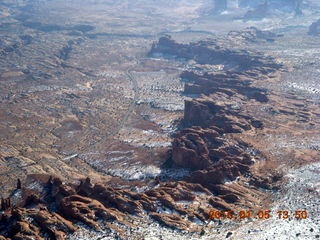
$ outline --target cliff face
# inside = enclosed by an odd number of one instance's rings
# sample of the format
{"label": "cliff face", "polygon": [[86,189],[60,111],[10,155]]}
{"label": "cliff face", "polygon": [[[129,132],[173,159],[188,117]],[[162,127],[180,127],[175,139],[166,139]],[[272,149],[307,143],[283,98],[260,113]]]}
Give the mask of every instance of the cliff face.
{"label": "cliff face", "polygon": [[226,104],[220,103],[216,103],[211,99],[205,98],[201,98],[185,102],[184,123],[187,126],[200,126],[205,128],[208,127],[213,126],[217,128],[218,132],[223,133],[240,132],[244,130],[248,130],[251,129],[251,123],[253,120],[248,117],[242,115],[238,111],[234,110]]}
{"label": "cliff face", "polygon": [[[227,204],[237,205],[248,197],[250,190],[243,186],[231,186],[226,184],[248,175],[252,175],[253,188],[260,186],[272,188],[274,183],[279,176],[272,178],[272,174],[263,176],[252,172],[252,167],[257,159],[264,158],[258,150],[251,151],[252,145],[243,140],[241,136],[264,128],[263,120],[256,117],[254,112],[248,112],[246,106],[255,105],[262,106],[269,102],[268,90],[256,86],[283,67],[270,58],[260,54],[247,51],[226,49],[223,44],[211,41],[186,44],[177,43],[169,37],[162,37],[158,43],[153,45],[150,56],[162,54],[164,57],[169,54],[179,59],[192,60],[196,63],[196,68],[182,72],[181,78],[185,83],[184,94],[194,97],[185,101],[184,116],[182,122],[183,129],[176,134],[173,142],[171,163],[176,167],[189,168],[193,172],[186,179],[186,181],[199,184],[218,196],[210,204],[224,208],[233,207]],[[209,73],[203,69],[217,64],[222,65],[225,70]],[[251,35],[250,42],[260,38],[261,34]],[[246,194],[239,194],[240,187]],[[273,36],[270,32],[262,37]],[[232,35],[237,38],[238,34]]]}
{"label": "cliff face", "polygon": [[232,50],[225,48],[214,41],[201,41],[193,43],[187,44],[180,44],[176,42],[169,36],[166,36],[159,39],[158,43],[153,44],[152,48],[148,56],[153,56],[159,54],[163,56],[169,55],[184,59],[193,60],[200,64],[207,64],[212,65],[221,64],[225,65],[225,69],[232,69],[232,71],[241,71],[258,68],[256,67],[273,68],[277,66],[270,58],[266,57],[262,58],[258,55],[252,52],[249,52],[245,50]]}
{"label": "cliff face", "polygon": [[[212,42],[201,42],[188,45],[175,43],[170,37],[163,37],[153,47],[151,54],[160,53],[166,54],[170,53],[178,58],[193,59],[197,64],[197,71],[187,70],[180,75],[185,82],[184,94],[191,96],[197,94],[201,96],[185,101],[183,126],[188,128],[183,130],[178,134],[173,143],[172,161],[177,166],[190,168],[196,170],[205,169],[211,167],[221,173],[225,170],[224,174],[217,173],[215,181],[220,183],[226,178],[233,179],[248,170],[251,163],[250,156],[245,153],[246,143],[235,143],[236,147],[232,147],[224,135],[232,133],[240,133],[251,130],[263,128],[263,123],[252,115],[242,110],[243,106],[251,101],[261,105],[269,101],[266,89],[260,88],[252,83],[262,81],[264,77],[280,69],[281,65],[275,63],[272,58],[245,51],[227,49]],[[220,64],[228,68],[231,60],[233,66],[232,70],[209,73],[198,71],[203,61],[207,64]]]}

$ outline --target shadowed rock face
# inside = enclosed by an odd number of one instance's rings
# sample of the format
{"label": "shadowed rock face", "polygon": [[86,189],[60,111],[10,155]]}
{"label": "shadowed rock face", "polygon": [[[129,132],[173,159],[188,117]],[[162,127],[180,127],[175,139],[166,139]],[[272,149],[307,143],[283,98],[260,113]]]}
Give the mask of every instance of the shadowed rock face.
{"label": "shadowed rock face", "polygon": [[[267,102],[268,100],[265,89],[250,86],[254,76],[255,77],[260,77],[256,70],[246,73],[231,73],[229,72],[221,74],[222,73],[204,74],[197,74],[193,72],[186,71],[181,74],[181,78],[187,81],[184,92],[187,94],[204,94],[208,95],[212,93],[223,93],[229,96],[240,95],[249,99],[253,99],[260,102]],[[262,68],[257,71],[261,72],[265,72],[265,74],[272,72],[272,68]]]}
{"label": "shadowed rock face", "polygon": [[225,103],[215,103],[212,99],[202,98],[185,102],[184,121],[184,126],[200,126],[205,128],[207,127],[214,126],[218,132],[223,133],[239,133],[243,131],[252,129],[252,127],[258,128],[262,128],[262,123],[258,120],[251,117],[246,116],[236,109],[232,109],[233,105],[229,105]]}
{"label": "shadowed rock face", "polygon": [[158,43],[153,44],[151,51],[149,52],[149,56],[153,56],[159,54],[165,57],[168,56],[174,56],[181,59],[193,60],[200,64],[209,64],[213,65],[218,64],[222,64],[234,71],[246,71],[246,70],[258,68],[262,66],[266,68],[270,67],[271,68],[280,67],[276,64],[275,64],[272,58],[264,57],[263,58],[260,56],[251,52],[244,50],[233,50],[227,49],[219,45],[213,41],[201,41],[194,43],[186,44],[182,44],[175,42],[170,36],[166,36],[159,39]]}

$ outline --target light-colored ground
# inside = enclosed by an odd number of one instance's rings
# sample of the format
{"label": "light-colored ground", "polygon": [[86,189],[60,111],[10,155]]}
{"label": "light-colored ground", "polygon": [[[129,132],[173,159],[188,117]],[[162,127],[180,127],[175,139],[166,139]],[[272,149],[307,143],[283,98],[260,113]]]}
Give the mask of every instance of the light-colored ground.
{"label": "light-colored ground", "polygon": [[[69,67],[62,67],[57,55],[69,40],[79,38],[70,36],[63,32],[40,33],[32,29],[24,29],[11,15],[7,8],[1,10],[1,21],[16,24],[9,33],[1,32],[1,42],[3,46],[14,44],[22,33],[32,35],[35,41],[27,46],[19,46],[19,52],[1,58],[0,104],[0,152],[3,157],[19,157],[0,162],[1,187],[7,191],[14,186],[16,179],[29,173],[40,172],[54,173],[64,177],[77,178],[91,173],[97,179],[106,173],[130,179],[136,179],[159,174],[160,156],[155,161],[152,149],[170,146],[170,134],[174,129],[174,121],[181,117],[184,97],[180,95],[183,85],[178,78],[181,64],[159,60],[140,63],[136,59],[143,58],[160,32],[172,32],[178,40],[187,41],[204,38],[253,25],[266,29],[274,29],[285,34],[292,24],[306,26],[319,17],[316,12],[306,17],[297,18],[289,17],[277,20],[266,19],[259,22],[218,22],[215,17],[202,17],[201,13],[209,1],[176,1],[162,1],[160,6],[156,7],[149,1],[126,1],[112,5],[105,1],[88,1],[82,6],[78,0],[67,1],[34,2],[34,21],[61,24],[88,23],[96,26],[95,33],[120,34],[120,36],[99,36],[95,39],[79,37],[85,41],[75,46],[67,63]],[[231,239],[314,239],[319,235],[320,195],[319,162],[293,169],[284,165],[283,169],[290,169],[287,175],[288,183],[275,197],[275,203],[272,208],[273,219],[248,222],[240,224],[224,223],[220,226],[210,224],[203,239],[225,239],[227,232],[232,232]],[[312,118],[316,119],[319,108],[318,54],[319,50],[318,39],[306,36],[307,27],[300,31],[292,32],[274,45],[259,46],[260,50],[275,56],[299,69],[285,75],[279,85],[274,85],[270,89],[286,93],[290,91],[301,99],[297,101],[314,109]],[[318,126],[308,130],[308,136],[303,140],[304,131],[294,135],[281,134],[270,136],[267,148],[268,153],[278,159],[287,159],[288,155],[281,155],[283,149],[299,149],[291,156],[298,157],[293,163],[294,167],[299,163],[299,156],[305,149],[312,148],[311,162],[320,161]],[[193,235],[163,228],[152,222],[136,230],[133,239],[170,239],[200,239],[198,234]],[[305,208],[311,215],[305,220],[279,220],[276,213],[279,209],[292,212]],[[82,230],[69,239],[108,239],[105,234]],[[134,82],[128,76],[128,69],[137,84],[137,94]],[[31,78],[21,71],[31,69]],[[43,74],[49,74],[49,80],[43,80]],[[77,153],[75,158],[62,160]],[[121,34],[134,34],[134,36],[121,36]],[[143,12],[140,7],[141,3],[145,8]],[[145,118],[144,126],[139,123]],[[143,35],[152,35],[147,38]]]}
{"label": "light-colored ground", "polygon": [[[234,231],[232,237],[229,239],[250,239],[254,240],[267,239],[292,240],[297,239],[320,239],[320,163],[314,163],[294,170],[290,170],[286,176],[288,183],[284,186],[282,191],[278,195],[271,209],[271,218],[266,220],[256,220],[250,223],[244,225]],[[297,219],[295,216],[295,211],[302,211],[307,210],[308,215],[306,219]],[[283,213],[279,219],[279,211],[283,211],[285,210],[289,212],[289,218],[284,220],[285,215]],[[300,216],[298,212],[298,217]]]}

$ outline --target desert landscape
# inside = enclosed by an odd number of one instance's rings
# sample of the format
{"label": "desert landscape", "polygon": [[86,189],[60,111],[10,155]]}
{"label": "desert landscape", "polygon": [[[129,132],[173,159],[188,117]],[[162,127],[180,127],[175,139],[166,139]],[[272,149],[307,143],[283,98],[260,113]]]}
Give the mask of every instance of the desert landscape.
{"label": "desert landscape", "polygon": [[203,1],[181,0],[155,2],[142,0],[132,1],[88,0],[80,1],[42,0],[5,0],[0,3],[0,240],[51,239],[238,239],[320,239],[320,167],[320,117],[319,51],[320,21],[320,6],[317,1],[303,0],[262,1],[258,0]]}

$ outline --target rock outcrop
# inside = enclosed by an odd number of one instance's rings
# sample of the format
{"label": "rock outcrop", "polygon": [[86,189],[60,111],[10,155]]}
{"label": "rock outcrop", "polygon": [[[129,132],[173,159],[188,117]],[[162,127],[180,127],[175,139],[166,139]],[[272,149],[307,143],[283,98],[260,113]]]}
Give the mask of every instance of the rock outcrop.
{"label": "rock outcrop", "polygon": [[263,57],[252,52],[244,50],[238,50],[234,49],[232,50],[225,48],[217,42],[212,40],[201,41],[193,43],[187,44],[181,44],[176,42],[169,36],[165,36],[160,38],[158,42],[153,44],[151,51],[149,52],[149,56],[155,56],[159,55],[166,56],[174,56],[180,59],[193,60],[200,64],[208,64],[212,65],[221,64],[226,66],[234,71],[243,71],[251,69],[255,69],[256,67],[273,68],[279,68],[279,65],[274,62],[272,58],[267,57]]}
{"label": "rock outcrop", "polygon": [[61,200],[60,205],[60,211],[65,217],[73,220],[77,220],[86,224],[96,230],[100,230],[99,224],[97,223],[99,219],[102,220],[115,221],[116,219],[119,223],[124,218],[124,214],[115,209],[106,208],[103,204],[96,200],[78,195],[72,195]]}
{"label": "rock outcrop", "polygon": [[[77,221],[82,222],[96,230],[101,229],[98,220],[126,223],[123,220],[125,215],[120,211],[108,206],[107,201],[113,199],[103,195],[102,191],[98,192],[98,195],[105,200],[105,205],[97,200],[82,195],[89,195],[95,191],[104,190],[107,188],[99,189],[99,185],[90,184],[90,179],[85,180],[78,186],[63,183],[59,178],[55,178],[47,175],[41,175],[37,174],[28,176],[28,182],[18,191],[14,192],[22,197],[18,199],[13,195],[12,197],[15,201],[16,205],[6,210],[0,218],[0,233],[9,238],[16,239],[44,239],[46,235],[53,239],[65,239],[67,235],[77,230],[73,223]],[[119,209],[129,211],[130,199],[126,203],[125,198],[121,201],[115,197],[113,201],[118,203]],[[37,186],[36,189],[31,190],[32,186]]]}
{"label": "rock outcrop", "polygon": [[283,35],[272,33],[274,32],[261,30],[255,27],[248,27],[243,30],[237,31],[238,30],[230,31],[228,34],[228,38],[232,39],[233,40],[238,42],[236,43],[242,42],[253,43],[270,42],[274,42],[277,38],[282,36]]}
{"label": "rock outcrop", "polygon": [[[239,172],[244,172],[245,168],[248,171],[248,167],[252,162],[250,155],[246,153],[247,144],[238,142],[233,142],[224,138],[215,130],[211,128],[203,129],[199,127],[194,127],[185,129],[178,134],[173,142],[172,159],[173,162],[176,166],[181,167],[190,168],[194,170],[200,170],[207,169],[211,166],[217,170],[217,176],[213,178],[209,178],[214,182],[220,182],[227,178],[219,175],[224,174],[222,175],[227,175],[232,172],[237,173],[233,178],[239,176]],[[237,166],[235,169],[231,166],[227,167],[230,162],[234,162]],[[230,168],[228,172],[226,168]]]}
{"label": "rock outcrop", "polygon": [[228,107],[228,104],[216,102],[216,103],[211,99],[205,98],[197,99],[185,102],[184,121],[183,120],[184,126],[200,126],[206,128],[211,126],[215,128],[219,133],[232,133],[241,132],[245,130],[250,130],[252,127],[252,123],[258,121],[253,118],[242,115],[238,110],[233,110],[232,105]]}
{"label": "rock outcrop", "polygon": [[[248,171],[245,161],[239,158],[239,164],[230,167],[228,161],[202,170],[195,171],[183,181],[170,181],[161,183],[155,188],[139,193],[133,192],[129,190],[119,189],[91,183],[90,179],[83,180],[79,186],[63,183],[60,179],[44,175],[32,175],[28,179],[33,179],[32,184],[42,185],[44,188],[38,188],[38,195],[34,198],[34,192],[27,191],[30,185],[23,183],[20,194],[29,200],[21,199],[18,205],[6,210],[0,217],[0,235],[5,239],[43,239],[48,238],[61,240],[78,229],[75,223],[80,222],[97,231],[108,228],[124,237],[124,230],[134,226],[131,221],[146,212],[155,220],[167,227],[174,228],[191,232],[201,230],[194,220],[204,222],[208,220],[210,209],[236,209],[236,204],[240,202],[240,196],[244,199],[252,195],[252,191],[236,185],[231,187],[224,187],[224,181],[231,180],[236,176]],[[209,130],[203,134],[213,137],[218,135],[215,131]],[[228,152],[231,148],[222,148],[221,152]],[[204,205],[199,207],[198,203],[203,201]],[[45,183],[43,179],[50,179]],[[118,227],[114,229],[114,222]],[[251,199],[252,203],[256,199]],[[172,212],[168,215],[167,211]]]}
{"label": "rock outcrop", "polygon": [[[171,164],[175,167],[187,168],[192,171],[190,175],[184,179],[186,182],[199,184],[216,196],[210,198],[209,204],[215,209],[234,209],[240,204],[246,204],[244,198],[254,202],[258,199],[249,196],[262,195],[254,186],[265,188],[273,188],[273,184],[281,178],[266,177],[253,173],[251,168],[256,160],[260,158],[259,154],[252,154],[249,150],[253,146],[233,136],[236,134],[263,129],[263,122],[244,110],[249,101],[258,105],[268,104],[269,99],[267,91],[252,84],[264,80],[268,75],[280,70],[282,66],[269,57],[245,51],[226,49],[217,42],[203,42],[188,44],[178,44],[169,37],[163,37],[153,47],[151,54],[161,54],[165,56],[170,53],[180,59],[194,60],[197,64],[195,70],[184,71],[180,77],[185,83],[184,93],[193,98],[185,101],[184,115],[181,126],[183,129],[176,133],[172,146]],[[251,40],[259,38],[265,39],[277,37],[271,33],[260,31],[253,28],[247,30],[247,34],[251,36]],[[224,66],[225,71],[207,73],[205,64],[220,64]],[[244,186],[238,181],[245,176],[252,176],[251,187]]]}
{"label": "rock outcrop", "polygon": [[[77,228],[72,222],[82,222],[93,229],[98,231],[105,227],[111,226],[110,223],[118,223],[122,226],[126,227],[131,225],[128,219],[141,215],[145,211],[149,212],[159,217],[153,217],[167,226],[170,222],[175,221],[175,224],[171,224],[171,227],[177,227],[182,230],[187,230],[192,223],[184,220],[182,218],[172,219],[158,214],[159,209],[166,208],[193,217],[196,215],[201,219],[206,220],[204,213],[197,213],[193,210],[189,210],[175,203],[179,201],[193,201],[198,197],[192,191],[210,195],[211,193],[207,189],[196,183],[178,182],[169,182],[161,184],[156,188],[141,193],[137,193],[127,190],[113,188],[104,186],[100,184],[93,184],[89,178],[81,181],[80,185],[75,185],[63,183],[59,178],[51,177],[47,175],[29,175],[27,184],[26,182],[18,194],[22,196],[18,202],[15,198],[16,205],[5,211],[0,217],[0,234],[10,239],[43,239],[48,236],[53,239],[64,239],[69,234],[77,230]],[[37,190],[30,191],[30,186],[37,186]],[[195,225],[193,229],[198,229]],[[101,221],[104,221],[103,226]]]}
{"label": "rock outcrop", "polygon": [[45,207],[37,209],[14,208],[10,211],[6,212],[2,217],[1,222],[1,227],[6,226],[7,229],[1,229],[1,231],[7,231],[6,237],[14,239],[19,239],[23,240],[28,239],[44,239],[46,235],[53,239],[61,240],[65,239],[67,234],[71,233],[77,230],[73,223],[65,219],[58,214],[54,213],[50,213]]}
{"label": "rock outcrop", "polygon": [[[184,94],[193,96],[198,93],[199,97],[185,101],[184,115],[182,124],[185,129],[177,133],[173,142],[172,159],[174,166],[198,170],[192,173],[192,179],[198,179],[201,184],[207,187],[211,184],[221,184],[225,181],[232,180],[249,171],[252,161],[251,157],[245,150],[251,146],[242,141],[232,141],[224,136],[225,134],[238,133],[264,127],[262,122],[242,110],[240,105],[245,104],[249,101],[255,101],[262,104],[268,102],[268,96],[266,90],[251,85],[255,81],[262,81],[262,76],[273,72],[281,68],[281,65],[277,64],[270,58],[261,55],[238,51],[226,50],[213,43],[213,48],[210,42],[188,45],[175,43],[170,37],[160,39],[158,44],[154,45],[152,51],[166,53],[171,50],[179,57],[192,58],[187,54],[194,50],[208,46],[207,52],[197,51],[196,61],[201,63],[200,59],[212,64],[212,58],[216,64],[225,64],[225,55],[230,56],[236,69],[241,68],[243,72],[233,71],[225,71],[217,73],[199,73],[199,64],[196,71],[185,71],[180,75],[185,84]],[[255,56],[243,66],[244,60],[251,58],[248,56]],[[206,182],[202,179],[211,179]]]}

